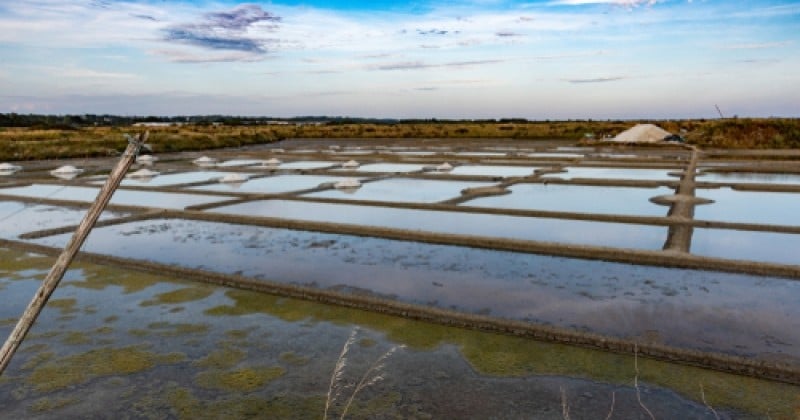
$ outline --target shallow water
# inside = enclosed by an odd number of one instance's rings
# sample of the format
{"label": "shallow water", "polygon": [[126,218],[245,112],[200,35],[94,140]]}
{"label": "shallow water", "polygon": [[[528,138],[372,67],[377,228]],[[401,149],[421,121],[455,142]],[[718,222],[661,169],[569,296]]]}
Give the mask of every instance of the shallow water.
{"label": "shallow water", "polygon": [[436,152],[432,151],[391,151],[390,154],[398,155],[419,156],[430,156],[436,154]]}
{"label": "shallow water", "polygon": [[296,169],[300,170],[311,169],[318,169],[330,167],[338,164],[338,162],[324,161],[296,161],[294,162],[286,162],[282,163],[277,167],[280,169]]}
{"label": "shallow water", "polygon": [[701,229],[695,228],[693,234],[691,246],[691,252],[700,255],[732,259],[771,262],[786,264],[800,265],[800,234],[795,234],[753,231],[742,231],[722,229]]}
{"label": "shallow water", "polygon": [[572,185],[542,184],[536,184],[516,184],[509,187],[511,194],[479,198],[468,201],[462,205],[471,206],[497,208],[530,209],[564,212],[596,213],[652,216],[666,216],[669,208],[649,202],[649,198],[660,195],[674,194],[674,190],[666,187],[652,188],[604,187]]}
{"label": "shallow water", "polygon": [[670,180],[675,181],[680,179],[677,177],[669,176],[668,173],[681,171],[677,169],[672,170],[654,169],[610,168],[592,167],[566,167],[567,173],[548,174],[543,177],[550,177],[566,179],[582,178],[599,179],[619,179],[642,180]]}
{"label": "shallow water", "polygon": [[[437,245],[353,236],[180,220],[151,220],[95,229],[83,249],[88,251],[276,281],[352,293],[371,294],[396,300],[554,325],[623,337],[636,337],[682,347],[751,356],[792,358],[800,364],[800,308],[796,303],[800,296],[800,282],[776,278],[644,266]],[[62,247],[69,234],[36,240],[41,243]]]}
{"label": "shallow water", "polygon": [[[160,208],[182,209],[188,206],[224,201],[225,197],[216,197],[200,195],[128,190],[118,189],[111,198],[110,204],[153,207]],[[16,196],[83,202],[93,202],[96,198],[100,189],[88,187],[55,185],[49,184],[33,184],[25,187],[7,188],[0,188],[0,194],[4,194]]]}
{"label": "shallow water", "polygon": [[[76,225],[80,222],[86,213],[87,209],[72,208],[8,201],[0,201],[0,238],[7,239],[14,239],[21,234],[34,231]],[[105,220],[125,216],[125,213],[112,212],[107,210],[101,214],[99,220]]]}
{"label": "shallow water", "polygon": [[218,167],[233,167],[248,166],[259,165],[264,161],[261,159],[231,159],[233,160],[228,160],[217,164]]}
{"label": "shallow water", "polygon": [[781,174],[767,173],[745,172],[736,172],[728,173],[722,172],[718,173],[712,172],[700,172],[696,178],[696,182],[731,183],[752,183],[775,184],[791,184],[800,185],[800,174]]}
{"label": "shallow water", "polygon": [[493,185],[494,184],[462,181],[421,180],[404,178],[392,178],[362,184],[360,188],[355,191],[330,190],[307,194],[308,197],[334,198],[352,200],[362,200],[396,202],[418,202],[425,203],[438,202],[459,197],[463,189]]}
{"label": "shallow water", "polygon": [[532,176],[537,167],[502,166],[496,165],[461,165],[448,172],[444,172],[445,174],[460,175],[513,177]]}
{"label": "shallow water", "polygon": [[[240,185],[236,189],[237,192],[253,193],[282,193],[315,188],[323,183],[337,182],[341,177],[322,175],[277,175],[262,178],[252,179]],[[211,191],[230,191],[230,188],[222,184],[207,185],[188,188],[192,190]]]}
{"label": "shallow water", "polygon": [[[122,186],[150,186],[157,187],[210,181],[221,178],[231,173],[220,171],[194,171],[188,172],[169,174],[162,174],[149,179],[140,179],[126,178],[121,183]],[[97,182],[97,184],[103,184],[105,181]]]}
{"label": "shallow water", "polygon": [[727,187],[718,189],[697,189],[695,196],[715,200],[713,204],[695,206],[695,219],[734,222],[799,226],[800,222],[798,218],[800,211],[800,194],[793,193],[743,191],[733,190]]}
{"label": "shallow water", "polygon": [[[613,395],[615,416],[634,419],[644,413],[630,383],[635,373],[633,358],[582,349],[434,325],[313,303],[85,264],[71,268],[14,359],[0,384],[0,405],[8,418],[84,418],[94,416],[169,418],[175,416],[223,418],[250,418],[255,413],[270,413],[270,418],[321,418],[334,366],[345,342],[352,337],[341,382],[357,382],[380,356],[393,348],[376,373],[383,377],[354,396],[350,413],[359,418],[439,418],[458,417],[547,418],[561,415],[562,396],[573,416],[588,417],[608,412]],[[757,414],[770,412],[773,417],[789,413],[798,388],[639,358],[641,400],[657,418],[699,418],[708,410],[699,401],[695,382],[687,386],[675,377],[690,377],[705,385],[705,394],[714,396],[715,408],[723,416],[740,416],[724,408],[731,404]],[[21,275],[0,264],[0,295],[7,304],[0,305],[0,334],[5,334],[46,271],[48,258],[0,249],[0,259],[39,269]],[[352,389],[335,387],[343,392],[328,414],[338,418]]]}
{"label": "shallow water", "polygon": [[265,200],[215,208],[208,212],[282,218],[309,221],[338,223],[413,230],[420,231],[490,237],[567,243],[574,244],[657,250],[662,248],[668,230],[662,227],[614,223],[593,222],[453,212],[433,211],[366,206],[281,200]]}
{"label": "shallow water", "polygon": [[421,171],[426,166],[421,164],[384,163],[374,163],[372,164],[365,164],[360,166],[356,171],[363,172],[369,172],[402,173]]}
{"label": "shallow water", "polygon": [[553,152],[535,152],[533,153],[527,153],[526,156],[540,158],[538,157],[553,158],[582,158],[585,156],[582,154],[571,153]]}
{"label": "shallow water", "polygon": [[483,156],[488,157],[500,157],[507,156],[507,153],[501,152],[457,152],[453,155],[460,156],[470,156],[481,157]]}

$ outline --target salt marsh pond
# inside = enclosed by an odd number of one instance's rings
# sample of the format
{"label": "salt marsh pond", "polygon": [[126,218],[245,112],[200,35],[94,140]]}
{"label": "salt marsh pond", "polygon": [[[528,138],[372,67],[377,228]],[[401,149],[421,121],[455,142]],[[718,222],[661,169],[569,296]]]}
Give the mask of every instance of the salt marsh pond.
{"label": "salt marsh pond", "polygon": [[[345,383],[382,377],[352,396],[349,386],[328,406],[330,417],[379,418],[561,418],[565,404],[573,418],[648,416],[643,406],[657,418],[793,418],[800,414],[800,308],[800,267],[794,251],[800,244],[794,205],[800,194],[779,175],[760,175],[759,164],[738,160],[736,169],[751,176],[726,178],[724,188],[711,188],[712,175],[694,177],[703,153],[655,149],[611,151],[565,145],[553,152],[511,141],[488,148],[372,144],[368,149],[320,140],[269,151],[260,148],[203,152],[223,163],[212,170],[196,170],[188,153],[157,161],[151,168],[161,173],[148,183],[125,181],[82,249],[85,259],[75,261],[0,382],[0,408],[10,418],[134,417],[139,418],[241,418],[266,413],[275,418],[322,418],[338,357],[346,347]],[[7,334],[100,188],[95,177],[61,181],[24,171],[0,179],[0,333]],[[349,150],[364,151],[358,169],[341,169]],[[361,184],[347,191],[335,190],[332,182],[353,175]],[[426,323],[403,315],[405,309],[437,315]],[[274,157],[284,162],[263,172],[250,166]],[[244,175],[235,189],[218,182],[228,174]],[[518,331],[544,331],[554,338],[539,340]],[[429,170],[445,161],[456,167],[444,173]],[[657,360],[656,349],[681,363]],[[580,337],[581,347],[559,337]],[[619,343],[616,352],[601,351],[611,343]],[[373,302],[355,310],[353,302]],[[369,371],[379,359],[380,371]]]}

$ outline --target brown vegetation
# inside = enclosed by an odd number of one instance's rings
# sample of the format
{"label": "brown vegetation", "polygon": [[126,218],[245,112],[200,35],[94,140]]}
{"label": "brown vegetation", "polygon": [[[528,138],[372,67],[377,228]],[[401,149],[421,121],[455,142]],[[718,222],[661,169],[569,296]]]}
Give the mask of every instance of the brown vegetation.
{"label": "brown vegetation", "polygon": [[[226,126],[222,125],[187,125],[146,128],[151,132],[150,143],[156,153],[211,149],[270,143],[281,139],[302,138],[319,138],[342,139],[348,138],[439,139],[497,138],[510,139],[557,139],[579,141],[589,134],[597,138],[616,135],[638,121],[588,121],[489,122],[470,122],[348,123]],[[115,155],[126,147],[123,133],[143,131],[143,127],[85,127],[73,129],[0,128],[0,160],[9,161],[77,157],[93,157]],[[654,122],[670,132],[683,134],[689,142],[703,147],[724,148],[800,148],[800,119],[726,119],[722,120],[675,120]]]}

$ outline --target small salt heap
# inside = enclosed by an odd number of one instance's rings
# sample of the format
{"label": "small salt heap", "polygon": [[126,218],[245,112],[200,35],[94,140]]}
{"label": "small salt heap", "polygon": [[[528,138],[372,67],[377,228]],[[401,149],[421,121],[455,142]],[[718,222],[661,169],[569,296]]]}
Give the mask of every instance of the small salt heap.
{"label": "small salt heap", "polygon": [[361,184],[359,180],[354,178],[346,178],[339,181],[334,184],[334,188],[342,191],[351,193],[361,187]]}
{"label": "small salt heap", "polygon": [[351,160],[342,164],[341,167],[347,169],[354,169],[359,167],[360,165],[357,161],[353,160]]}
{"label": "small salt heap", "polygon": [[83,172],[83,170],[75,167],[71,165],[66,165],[58,168],[54,170],[50,171],[50,174],[58,178],[66,180],[70,180],[76,178],[79,174]]}
{"label": "small salt heap", "polygon": [[203,156],[199,158],[198,158],[193,161],[194,164],[202,167],[206,167],[215,166],[217,162],[217,159],[208,157],[207,156]]}

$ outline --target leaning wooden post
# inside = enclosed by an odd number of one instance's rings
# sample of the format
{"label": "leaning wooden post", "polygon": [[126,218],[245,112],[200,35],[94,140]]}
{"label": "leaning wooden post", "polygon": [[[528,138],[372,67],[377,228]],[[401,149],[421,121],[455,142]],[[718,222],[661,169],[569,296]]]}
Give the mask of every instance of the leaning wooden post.
{"label": "leaning wooden post", "polygon": [[9,336],[0,350],[0,376],[2,374],[51,295],[56,289],[66,270],[82,245],[126,173],[134,161],[139,150],[146,140],[150,133],[146,132],[134,138],[127,135],[129,143],[121,159],[112,172],[67,245],[58,258]]}

